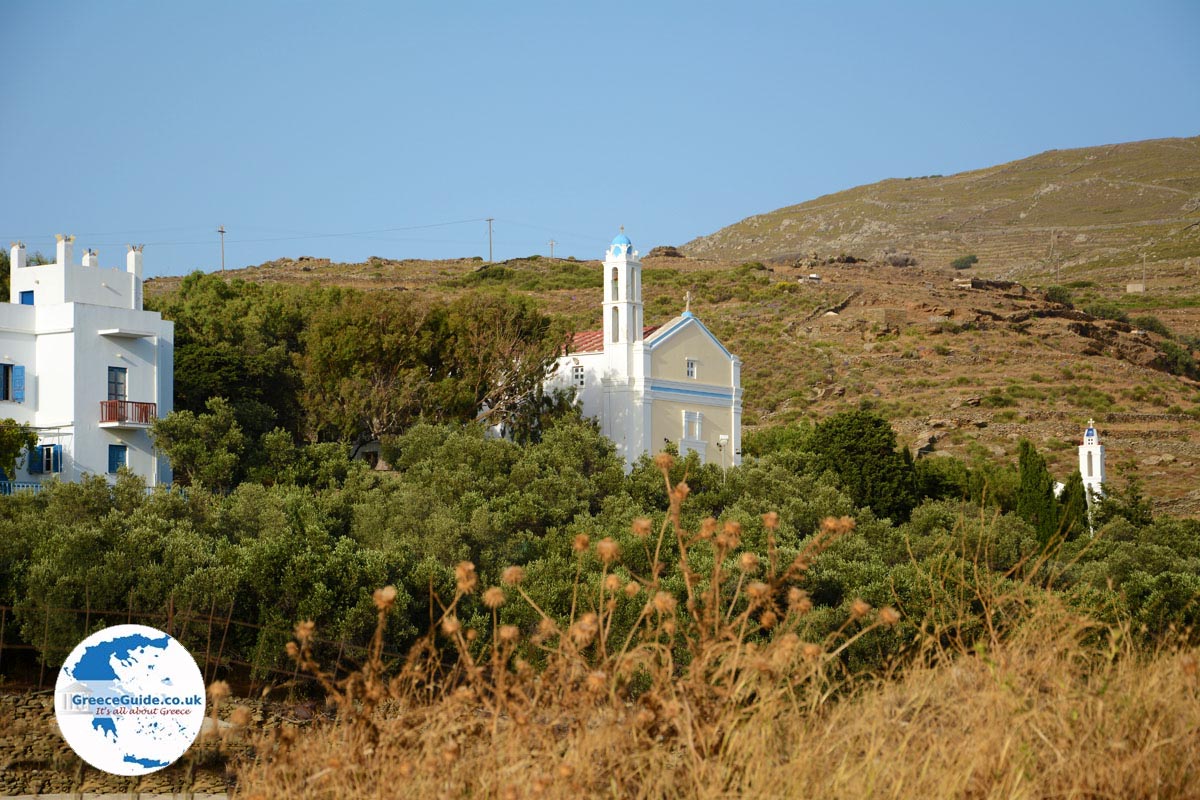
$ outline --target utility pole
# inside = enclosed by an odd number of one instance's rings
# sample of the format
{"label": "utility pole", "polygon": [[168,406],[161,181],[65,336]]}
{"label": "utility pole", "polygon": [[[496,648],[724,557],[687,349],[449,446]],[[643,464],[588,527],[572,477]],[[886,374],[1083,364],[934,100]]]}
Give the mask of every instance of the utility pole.
{"label": "utility pole", "polygon": [[548,242],[550,249],[550,258],[553,259],[554,257],[554,249],[556,242],[553,238]]}
{"label": "utility pole", "polygon": [[1058,283],[1060,279],[1058,262],[1055,258],[1056,230],[1055,232],[1052,228],[1050,238],[1050,260],[1055,272],[1055,282]]}
{"label": "utility pole", "polygon": [[226,231],[223,225],[219,225],[217,231],[220,235],[221,241],[221,270],[224,275],[225,272],[225,257],[224,238]]}
{"label": "utility pole", "polygon": [[493,260],[493,224],[494,218],[487,218],[486,220],[488,224],[489,250],[489,256],[488,261],[490,264]]}

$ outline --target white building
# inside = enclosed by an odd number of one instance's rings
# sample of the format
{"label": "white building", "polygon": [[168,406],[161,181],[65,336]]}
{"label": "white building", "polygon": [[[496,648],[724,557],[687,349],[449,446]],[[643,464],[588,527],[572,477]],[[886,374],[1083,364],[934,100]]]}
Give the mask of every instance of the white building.
{"label": "white building", "polygon": [[606,251],[602,282],[603,330],[577,334],[568,353],[559,359],[546,387],[573,389],[585,415],[598,419],[602,433],[613,441],[628,466],[644,453],[660,452],[666,442],[675,442],[681,455],[694,450],[703,461],[729,467],[741,463],[742,390],[740,380],[740,363],[687,307],[682,314],[658,326],[645,326],[643,314],[641,264],[628,236],[618,235]]}
{"label": "white building", "polygon": [[1083,442],[1078,448],[1079,458],[1079,469],[1089,504],[1094,500],[1103,497],[1103,484],[1106,480],[1105,469],[1105,453],[1104,446],[1100,444],[1094,421],[1090,418],[1084,433]]}
{"label": "white building", "polygon": [[43,265],[28,265],[24,243],[14,243],[11,252],[10,302],[0,305],[0,418],[12,418],[37,432],[38,446],[11,480],[39,482],[53,476],[65,481],[75,481],[87,473],[112,476],[124,465],[151,485],[171,482],[170,464],[153,449],[147,430],[156,417],[173,410],[173,323],[142,308],[143,259],[141,247],[129,246],[125,270],[99,267],[95,250],[86,250],[79,265],[71,264],[73,237],[58,236],[56,262]]}

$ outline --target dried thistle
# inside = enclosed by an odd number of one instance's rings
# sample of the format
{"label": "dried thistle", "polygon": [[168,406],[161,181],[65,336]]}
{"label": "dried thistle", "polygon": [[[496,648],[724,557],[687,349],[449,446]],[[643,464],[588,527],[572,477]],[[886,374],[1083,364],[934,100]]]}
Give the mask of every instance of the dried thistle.
{"label": "dried thistle", "polygon": [[654,458],[654,463],[661,471],[666,472],[670,470],[675,465],[675,457],[668,453],[663,452],[658,454]]}
{"label": "dried thistle", "polygon": [[494,610],[499,608],[505,603],[506,599],[504,592],[500,587],[494,586],[487,589],[482,596],[483,602],[488,608]]}
{"label": "dried thistle", "polygon": [[772,511],[763,514],[762,518],[764,526],[767,530],[777,530],[779,526],[779,516],[777,512]]}
{"label": "dried thistle", "polygon": [[807,660],[815,660],[823,654],[823,650],[820,645],[812,643],[806,643],[801,646],[801,655]]}
{"label": "dried thistle", "polygon": [[503,570],[501,578],[502,583],[515,586],[523,582],[526,576],[525,570],[519,566],[510,566]]}
{"label": "dried thistle", "polygon": [[747,595],[753,602],[760,603],[766,600],[770,594],[770,589],[768,585],[760,581],[753,581],[747,585],[746,589]]}
{"label": "dried thistle", "polygon": [[615,574],[610,574],[605,577],[604,584],[605,590],[610,593],[615,593],[621,589],[621,579]]}
{"label": "dried thistle", "polygon": [[597,553],[601,560],[606,564],[610,564],[618,558],[619,554],[619,544],[608,536],[597,543],[596,547]]}
{"label": "dried thistle", "polygon": [[578,647],[584,647],[591,642],[599,630],[599,624],[597,614],[589,612],[582,615],[571,627],[569,632],[572,639]]}
{"label": "dried thistle", "polygon": [[516,625],[507,624],[499,626],[498,637],[501,642],[508,643],[516,642],[519,638],[519,630]]}
{"label": "dried thistle", "polygon": [[840,517],[828,517],[822,520],[821,525],[821,530],[823,534],[831,536],[841,536],[849,533],[855,529],[856,523],[852,517],[846,516]]}
{"label": "dried thistle", "polygon": [[600,670],[596,670],[589,673],[585,681],[586,688],[593,693],[600,693],[604,691],[607,685],[607,677],[606,673]]}
{"label": "dried thistle", "polygon": [[543,641],[557,635],[558,631],[557,627],[551,619],[544,617],[539,620],[536,636],[539,641]]}
{"label": "dried thistle", "polygon": [[210,684],[207,689],[210,699],[215,703],[230,695],[230,688],[228,683],[222,680],[218,680]]}
{"label": "dried thistle", "polygon": [[477,586],[477,578],[475,565],[467,561],[462,561],[457,564],[455,568],[456,587],[458,592],[465,594],[471,594]]}
{"label": "dried thistle", "polygon": [[655,611],[664,616],[673,614],[676,608],[677,602],[675,597],[666,592],[658,591],[651,600],[650,604]]}
{"label": "dried thistle", "polygon": [[858,598],[851,603],[850,610],[851,616],[855,619],[860,619],[868,614],[871,610],[871,605],[860,598]]}
{"label": "dried thistle", "polygon": [[461,623],[458,618],[452,615],[448,615],[441,621],[441,630],[448,636],[454,636],[461,628]]}
{"label": "dried thistle", "polygon": [[632,599],[640,592],[641,586],[635,581],[629,581],[624,588],[624,593],[626,597]]}
{"label": "dried thistle", "polygon": [[387,611],[393,607],[397,596],[397,591],[394,586],[390,585],[375,590],[373,597],[375,606],[381,611]]}
{"label": "dried thistle", "polygon": [[235,727],[244,728],[248,726],[252,719],[252,713],[246,706],[238,706],[232,710],[230,717],[230,721]]}
{"label": "dried thistle", "polygon": [[650,519],[644,517],[633,520],[631,527],[631,532],[636,536],[640,538],[648,537],[652,531],[652,524]]}
{"label": "dried thistle", "polygon": [[589,537],[585,534],[578,534],[573,538],[572,548],[575,553],[582,553],[588,550],[590,542]]}
{"label": "dried thistle", "polygon": [[309,643],[312,638],[315,631],[315,621],[307,620],[296,624],[294,630],[295,637],[302,645]]}
{"label": "dried thistle", "polygon": [[894,608],[890,607],[891,606],[880,609],[879,614],[879,619],[884,625],[893,626],[899,623],[901,616]]}
{"label": "dried thistle", "polygon": [[701,521],[700,529],[697,535],[697,539],[706,540],[711,539],[719,524],[718,520],[712,517],[708,517]]}
{"label": "dried thistle", "polygon": [[740,570],[745,573],[752,573],[758,570],[760,563],[758,556],[751,552],[743,552],[738,559],[738,565]]}

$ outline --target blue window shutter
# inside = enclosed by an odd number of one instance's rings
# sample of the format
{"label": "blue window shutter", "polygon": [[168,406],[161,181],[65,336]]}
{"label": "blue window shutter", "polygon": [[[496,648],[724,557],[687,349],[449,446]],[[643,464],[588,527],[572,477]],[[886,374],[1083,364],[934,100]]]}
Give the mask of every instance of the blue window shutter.
{"label": "blue window shutter", "polygon": [[12,367],[12,397],[15,402],[23,403],[25,400],[25,366],[16,365]]}
{"label": "blue window shutter", "polygon": [[29,450],[28,463],[28,472],[32,474],[39,474],[43,472],[43,464],[42,453],[40,445],[36,445]]}
{"label": "blue window shutter", "polygon": [[122,445],[109,445],[109,473],[115,473],[122,467],[126,465],[126,446]]}
{"label": "blue window shutter", "polygon": [[57,444],[52,446],[52,462],[50,472],[57,473],[62,473],[62,446]]}
{"label": "blue window shutter", "polygon": [[19,302],[23,305],[34,305],[34,292],[31,290],[20,291]]}

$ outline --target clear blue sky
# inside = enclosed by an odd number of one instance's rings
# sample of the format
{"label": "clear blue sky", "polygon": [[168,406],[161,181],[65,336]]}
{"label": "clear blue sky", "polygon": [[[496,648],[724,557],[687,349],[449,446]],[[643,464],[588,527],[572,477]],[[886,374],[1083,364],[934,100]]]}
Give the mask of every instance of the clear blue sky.
{"label": "clear blue sky", "polygon": [[124,242],[144,242],[148,275],[219,267],[218,223],[227,226],[227,265],[238,267],[278,257],[308,255],[338,259],[487,256],[486,223],[435,225],[494,216],[496,260],[546,251],[553,236],[557,254],[596,257],[622,223],[643,251],[656,244],[679,244],[750,215],[882,178],[957,172],[1061,148],[1200,133],[1200,2],[1193,0],[1123,2],[627,2],[148,2],[0,2],[3,35],[0,236],[52,254],[54,232],[76,232],[76,249],[98,247],[102,265],[123,264]]}

